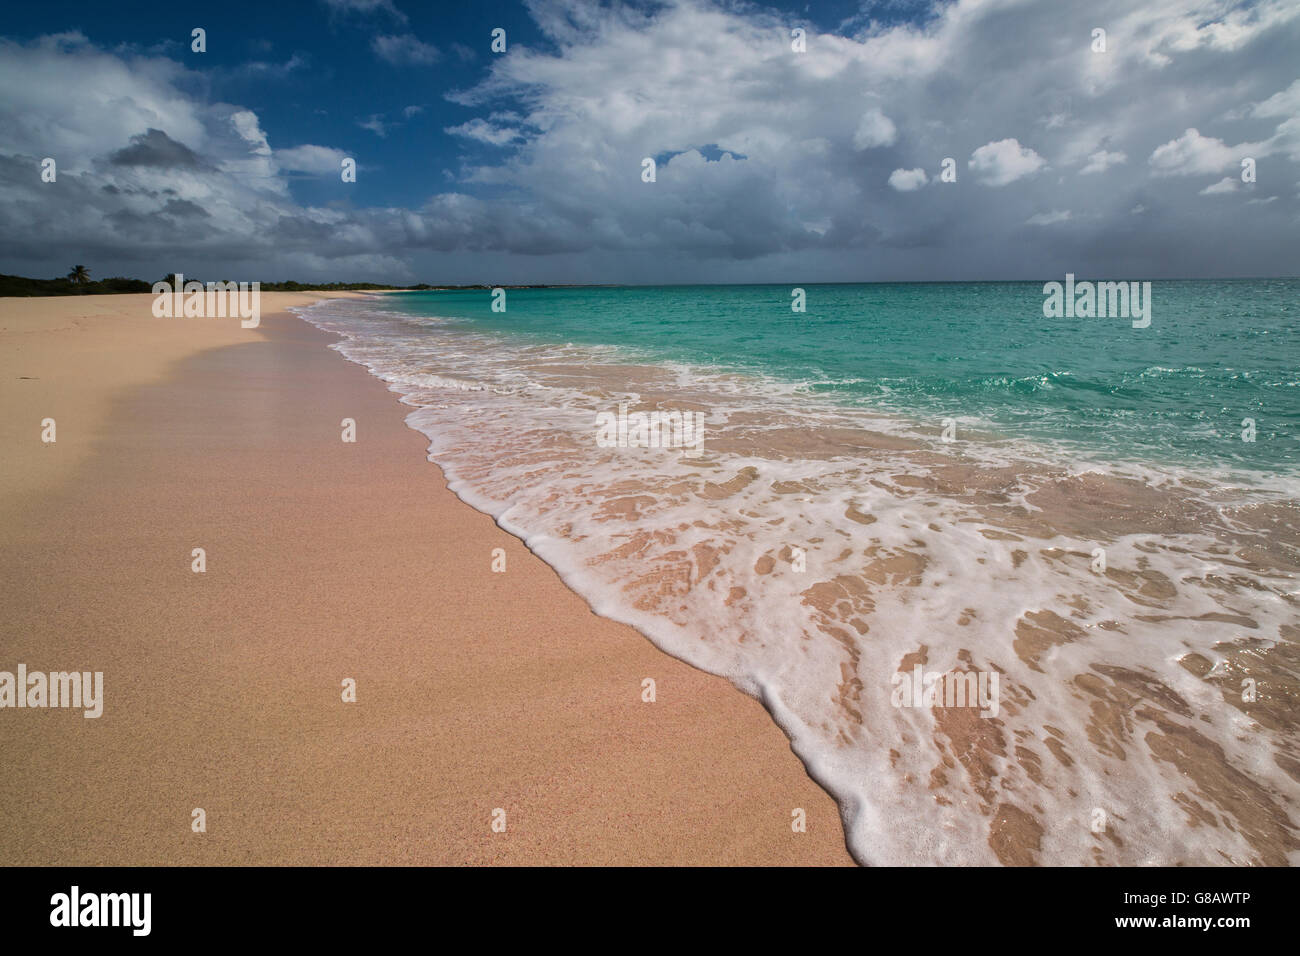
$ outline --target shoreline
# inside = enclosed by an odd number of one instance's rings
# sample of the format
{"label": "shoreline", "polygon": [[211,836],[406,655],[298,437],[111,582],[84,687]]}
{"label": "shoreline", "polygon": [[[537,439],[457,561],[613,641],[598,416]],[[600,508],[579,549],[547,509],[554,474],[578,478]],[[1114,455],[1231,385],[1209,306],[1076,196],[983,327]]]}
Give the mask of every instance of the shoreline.
{"label": "shoreline", "polygon": [[[340,350],[400,394],[458,495],[530,545],[593,609],[631,626],[676,657],[729,680],[767,704],[816,779],[839,798],[859,861],[907,864],[926,845],[928,862],[1133,864],[1146,859],[1134,832],[1162,832],[1161,859],[1178,863],[1278,862],[1294,849],[1289,812],[1294,748],[1283,731],[1292,721],[1281,702],[1294,695],[1285,650],[1295,634],[1280,611],[1295,600],[1278,590],[1294,558],[1275,537],[1295,522],[1289,506],[1232,509],[1123,477],[1047,469],[1020,460],[992,470],[962,455],[819,419],[799,430],[799,409],[765,413],[707,379],[684,384],[650,364],[584,363],[571,346],[513,348],[493,336],[423,328],[415,339],[402,320],[343,303],[321,306],[312,322],[349,338]],[[639,408],[705,408],[716,412],[707,455],[682,460],[659,452],[592,448],[592,415],[636,394]],[[1002,684],[1005,697],[974,713],[895,697],[899,674],[911,680],[918,668]],[[1216,833],[1189,835],[1180,810],[1187,786],[1227,821]],[[1231,673],[1261,686],[1260,703],[1233,695]],[[1098,807],[1114,820],[1114,838],[1093,828]],[[1260,731],[1248,747],[1233,732],[1244,719]]]}
{"label": "shoreline", "polygon": [[[812,781],[763,707],[727,683],[662,653],[632,629],[598,617],[520,542],[452,494],[426,455],[426,440],[403,422],[407,408],[375,377],[325,346],[334,338],[282,309],[326,296],[265,293],[272,298],[258,330],[239,330],[238,320],[189,320],[199,338],[161,361],[168,374],[89,390],[82,409],[60,410],[58,443],[47,448],[20,427],[4,507],[5,664],[50,669],[104,670],[104,716],[0,711],[15,729],[0,740],[0,758],[15,770],[0,786],[1,858],[6,864],[271,863],[647,863],[850,864],[836,804]],[[67,334],[86,330],[76,316],[92,297],[64,301]],[[23,362],[60,337],[27,332]],[[337,690],[343,675],[357,679],[357,704],[343,704]],[[208,543],[205,574],[190,571],[190,547]],[[358,421],[357,444],[339,441],[342,416]],[[791,833],[793,807],[808,810],[808,833]],[[639,699],[644,675],[658,680],[656,703]],[[506,550],[507,573],[488,570],[493,547]],[[113,405],[92,428],[89,413],[110,393]],[[507,833],[489,829],[496,807],[507,809]],[[207,833],[192,833],[190,814],[206,809]],[[56,450],[76,459],[55,465],[36,456]],[[94,376],[94,355],[77,371]],[[149,353],[147,340],[121,344]]]}
{"label": "shoreline", "polygon": [[[975,410],[953,419],[961,447],[971,449],[971,463],[990,465],[1031,465],[1041,472],[1054,471],[1074,475],[1090,472],[1146,480],[1153,476],[1184,482],[1214,482],[1245,492],[1292,498],[1300,496],[1300,472],[1293,463],[1209,459],[1198,453],[1157,445],[1108,446],[1088,437],[1075,437],[1066,432],[1020,432],[1015,425]],[[515,328],[482,332],[537,347],[591,350],[593,361],[627,371],[629,379],[644,371],[678,371],[698,384],[714,379],[733,381],[758,397],[797,398],[805,410],[866,424],[884,440],[905,443],[917,450],[933,446],[953,412],[947,406],[905,405],[877,394],[858,394],[837,389],[846,382],[806,376],[785,369],[652,354],[643,345],[535,336],[531,329]],[[483,317],[455,308],[444,316],[468,331]],[[379,300],[412,290],[385,290],[374,293]],[[580,288],[662,288],[658,286],[589,286]],[[456,289],[432,289],[418,292],[461,291]],[[1032,377],[1042,379],[1055,373],[1043,372]],[[400,385],[407,392],[418,386]],[[869,283],[830,283],[851,286]],[[617,353],[611,359],[605,350]]]}

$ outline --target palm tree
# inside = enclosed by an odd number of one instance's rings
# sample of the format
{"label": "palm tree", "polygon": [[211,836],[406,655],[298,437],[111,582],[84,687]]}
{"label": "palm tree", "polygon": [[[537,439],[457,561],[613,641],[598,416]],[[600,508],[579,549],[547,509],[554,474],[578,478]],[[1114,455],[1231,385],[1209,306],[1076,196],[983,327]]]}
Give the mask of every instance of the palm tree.
{"label": "palm tree", "polygon": [[83,265],[75,265],[67,277],[72,283],[83,284],[90,282],[90,274],[88,269]]}

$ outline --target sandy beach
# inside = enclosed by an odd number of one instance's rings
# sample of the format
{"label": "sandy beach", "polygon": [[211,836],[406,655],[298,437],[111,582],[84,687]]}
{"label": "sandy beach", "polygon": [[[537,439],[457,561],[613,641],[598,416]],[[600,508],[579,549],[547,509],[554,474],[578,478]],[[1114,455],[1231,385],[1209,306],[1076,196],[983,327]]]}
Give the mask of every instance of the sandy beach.
{"label": "sandy beach", "polygon": [[[241,329],[238,319],[154,319],[148,295],[0,300],[0,390],[5,408],[0,496],[0,670],[104,672],[103,716],[93,720],[72,709],[0,710],[0,863],[9,865],[284,864],[850,864],[837,806],[811,778],[764,707],[722,680],[662,653],[630,627],[600,618],[520,542],[449,492],[422,435],[403,424],[408,410],[376,379],[329,348],[331,337],[283,310],[324,296],[265,293],[259,329]],[[793,809],[806,810],[807,833],[792,832]],[[356,443],[340,440],[345,417],[356,420]],[[40,440],[46,417],[57,422],[57,442]],[[506,552],[506,573],[492,573],[493,549]],[[643,679],[656,681],[656,702],[642,702]],[[192,571],[194,548],[205,549],[206,571]],[[206,833],[191,829],[196,808],[206,811]],[[356,702],[342,700],[346,679],[356,681]],[[505,833],[491,828],[496,809],[505,810]]]}

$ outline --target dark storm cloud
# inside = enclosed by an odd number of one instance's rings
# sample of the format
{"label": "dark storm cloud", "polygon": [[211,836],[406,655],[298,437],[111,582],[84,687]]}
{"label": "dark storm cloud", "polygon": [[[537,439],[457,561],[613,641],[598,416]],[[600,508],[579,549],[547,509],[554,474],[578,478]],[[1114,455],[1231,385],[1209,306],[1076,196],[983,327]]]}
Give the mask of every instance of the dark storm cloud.
{"label": "dark storm cloud", "polygon": [[131,137],[130,145],[111,154],[108,161],[114,166],[136,166],[166,169],[173,168],[195,170],[209,170],[214,168],[183,144],[172,139],[163,131],[151,128],[145,132]]}

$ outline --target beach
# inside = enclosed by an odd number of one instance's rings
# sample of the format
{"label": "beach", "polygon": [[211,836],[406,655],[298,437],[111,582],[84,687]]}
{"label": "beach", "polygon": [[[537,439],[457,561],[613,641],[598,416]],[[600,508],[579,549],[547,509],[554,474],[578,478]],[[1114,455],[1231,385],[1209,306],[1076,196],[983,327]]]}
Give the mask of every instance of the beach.
{"label": "beach", "polygon": [[[428,5],[402,0],[325,0],[304,17],[237,1],[192,22],[98,4],[18,7],[0,34],[0,768],[0,862],[18,873],[12,923],[104,928],[157,892],[158,935],[215,913],[237,932],[264,909],[311,910],[328,872],[358,912],[422,913],[409,866],[764,867],[841,867],[872,884],[892,921],[925,923],[938,898],[1017,910],[1021,931],[1249,928],[1278,897],[1254,871],[1300,866],[1300,85],[1300,1],[960,0],[769,5],[703,0]],[[119,869],[129,887],[90,887],[88,866]]]}
{"label": "beach", "polygon": [[[427,438],[403,423],[409,411],[380,381],[327,347],[335,338],[283,310],[327,298],[322,294],[264,293],[260,327],[244,330],[237,319],[153,319],[148,295],[0,300],[0,387],[5,407],[0,505],[1,670],[103,672],[103,716],[53,708],[0,711],[0,861],[7,865],[292,864],[850,864],[838,808],[791,750],[790,742],[757,699],[657,649],[631,627],[599,616],[519,540],[450,493],[438,466],[426,460]],[[41,441],[46,417],[56,421],[56,441]],[[795,809],[806,812],[806,833],[791,829]],[[355,421],[355,442],[342,441],[343,419]],[[506,571],[494,572],[494,549],[503,549]],[[645,679],[654,680],[654,702],[642,700]]]}

